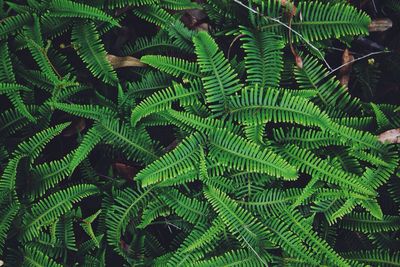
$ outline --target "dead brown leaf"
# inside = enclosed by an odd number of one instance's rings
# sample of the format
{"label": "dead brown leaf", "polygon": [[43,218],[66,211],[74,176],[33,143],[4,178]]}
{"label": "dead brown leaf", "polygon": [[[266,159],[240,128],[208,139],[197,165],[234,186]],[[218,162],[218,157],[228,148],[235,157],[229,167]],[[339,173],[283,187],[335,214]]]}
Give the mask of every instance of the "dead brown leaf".
{"label": "dead brown leaf", "polygon": [[383,143],[398,144],[400,143],[400,128],[396,128],[398,129],[392,129],[384,132],[379,135],[378,136],[378,140]]}
{"label": "dead brown leaf", "polygon": [[82,132],[86,127],[86,123],[85,119],[81,118],[77,118],[79,119],[74,120],[68,128],[63,132],[63,136],[65,137],[69,137],[75,134]]}
{"label": "dead brown leaf", "polygon": [[109,54],[107,56],[107,60],[110,62],[114,69],[122,68],[127,67],[144,67],[145,65],[144,63],[140,62],[140,60],[136,58],[129,56],[127,56],[121,57]]}
{"label": "dead brown leaf", "polygon": [[342,58],[342,63],[343,67],[340,69],[339,74],[339,80],[341,84],[347,87],[349,83],[350,78],[350,74],[352,66],[352,63],[350,62],[354,61],[354,56],[350,54],[349,50],[346,48],[343,53]]}
{"label": "dead brown leaf", "polygon": [[371,32],[382,32],[387,30],[393,26],[393,25],[392,21],[388,18],[379,18],[381,19],[376,19],[372,21],[368,27],[370,33]]}
{"label": "dead brown leaf", "polygon": [[113,167],[117,174],[122,177],[128,180],[132,179],[137,172],[137,169],[124,163],[117,162],[113,164]]}

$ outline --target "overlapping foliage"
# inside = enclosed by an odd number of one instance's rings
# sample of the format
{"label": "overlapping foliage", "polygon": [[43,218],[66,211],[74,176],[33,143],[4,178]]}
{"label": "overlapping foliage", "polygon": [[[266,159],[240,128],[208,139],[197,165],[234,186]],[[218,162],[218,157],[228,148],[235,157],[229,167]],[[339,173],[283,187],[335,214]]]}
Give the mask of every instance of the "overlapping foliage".
{"label": "overlapping foliage", "polygon": [[[400,265],[400,254],[394,250],[399,245],[400,193],[398,146],[380,143],[375,136],[383,129],[400,127],[395,106],[364,102],[350,94],[329,71],[310,43],[325,52],[326,42],[335,39],[345,42],[356,36],[368,34],[369,16],[344,1],[303,1],[298,4],[291,25],[298,34],[289,39],[286,24],[291,18],[294,6],[272,0],[243,2],[247,9],[234,1],[212,0],[201,5],[181,0],[112,0],[108,1],[32,0],[22,4],[0,1],[2,7],[0,30],[0,94],[8,101],[0,116],[0,160],[2,172],[0,183],[0,240],[1,258],[7,266],[112,266],[116,264],[130,266],[393,266]],[[158,26],[156,34],[130,40],[118,47],[111,41],[131,19]],[[206,11],[213,26],[209,33],[187,28],[179,19],[181,11],[199,7]],[[140,57],[147,66],[120,71],[114,69],[106,55],[111,52],[119,55]],[[226,53],[215,37],[223,34],[241,43],[240,51]],[[294,63],[289,46],[305,47],[301,53],[302,65]],[[165,136],[159,141],[156,135],[161,132]]]}

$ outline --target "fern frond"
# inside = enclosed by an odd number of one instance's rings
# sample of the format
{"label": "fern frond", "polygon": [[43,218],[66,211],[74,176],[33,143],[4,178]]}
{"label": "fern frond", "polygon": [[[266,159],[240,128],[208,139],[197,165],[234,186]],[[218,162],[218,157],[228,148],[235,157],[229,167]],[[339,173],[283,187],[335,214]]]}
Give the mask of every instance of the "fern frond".
{"label": "fern frond", "polygon": [[302,149],[293,145],[288,145],[282,150],[283,154],[283,157],[291,164],[298,167],[300,171],[303,171],[324,181],[350,189],[351,189],[362,194],[371,195],[375,195],[375,192],[368,188],[359,181],[360,179],[354,175],[345,172],[339,169],[336,169],[330,165],[327,161],[320,158],[310,151],[305,149]]}
{"label": "fern frond", "polygon": [[139,229],[143,229],[150,225],[153,221],[159,217],[165,217],[171,214],[172,212],[170,208],[164,203],[163,204],[161,200],[155,199],[150,202],[145,208],[142,215],[140,224],[137,226]]}
{"label": "fern frond", "polygon": [[284,178],[290,180],[297,178],[297,173],[295,169],[279,156],[270,150],[268,149],[263,149],[259,146],[246,140],[241,137],[222,130],[214,130],[216,131],[210,134],[210,146],[209,155],[215,159],[218,162],[238,170],[245,170],[251,172],[256,172]]}
{"label": "fern frond", "polygon": [[247,75],[246,81],[250,84],[259,84],[260,88],[269,87],[279,87],[280,75],[283,68],[282,51],[284,44],[282,40],[278,36],[268,32],[260,32],[249,29],[245,27],[241,27],[240,32],[242,36],[241,39],[244,42],[242,46],[246,54],[245,59],[245,63]]}
{"label": "fern frond", "polygon": [[50,16],[59,17],[70,17],[83,18],[107,22],[114,26],[119,26],[119,24],[114,18],[107,14],[103,11],[94,7],[80,3],[73,2],[68,0],[51,0],[49,7],[50,12],[49,14]]}
{"label": "fern frond", "polygon": [[0,221],[0,254],[2,254],[4,245],[8,235],[8,232],[12,222],[17,214],[20,208],[20,204],[18,200],[14,199],[10,204],[5,206],[3,204],[0,210],[0,211],[2,215]]}
{"label": "fern frond", "polygon": [[237,250],[233,251],[229,251],[220,256],[216,256],[196,262],[192,266],[198,267],[215,266],[221,266],[219,267],[232,265],[233,266],[245,266],[258,267],[265,266],[265,263],[269,261],[269,257],[264,257],[260,260],[250,252],[247,250]]}
{"label": "fern frond", "polygon": [[197,165],[198,151],[199,145],[204,142],[203,138],[199,134],[195,134],[184,139],[177,147],[149,165],[138,173],[135,178],[136,181],[140,182],[141,186],[144,187],[167,180],[197,169],[198,163]]}
{"label": "fern frond", "polygon": [[34,179],[34,184],[32,192],[34,197],[42,196],[47,190],[53,187],[62,180],[70,174],[69,164],[72,158],[73,153],[69,153],[59,160],[57,160],[35,166],[32,170],[32,172]]}
{"label": "fern frond", "polygon": [[229,106],[229,114],[231,114],[235,120],[249,124],[263,124],[271,121],[276,122],[282,122],[295,123],[307,126],[318,126],[325,129],[330,123],[330,118],[311,102],[301,97],[295,97],[286,92],[281,93],[280,90],[259,88],[255,86],[256,87],[244,89],[240,95],[230,97]]}
{"label": "fern frond", "polygon": [[160,5],[165,8],[172,10],[183,10],[200,8],[200,5],[196,3],[189,0],[161,0]]}
{"label": "fern frond", "polygon": [[111,9],[119,8],[123,8],[127,6],[133,6],[150,5],[155,3],[159,0],[110,0],[108,3],[108,7]]}
{"label": "fern frond", "polygon": [[350,114],[356,113],[360,111],[360,100],[351,96],[345,87],[344,88],[334,76],[329,77],[329,73],[319,61],[311,56],[308,55],[303,58],[303,68],[295,68],[294,72],[296,80],[301,89],[309,89],[311,88],[317,90],[317,103],[327,108],[330,107],[342,110]]}
{"label": "fern frond", "polygon": [[367,233],[372,233],[394,231],[398,231],[400,227],[400,216],[394,216],[384,215],[382,220],[377,219],[368,213],[352,213],[345,216],[340,223],[340,227],[347,230],[360,232]]}
{"label": "fern frond", "polygon": [[70,210],[73,204],[88,196],[98,193],[98,190],[96,186],[87,184],[78,184],[52,194],[46,198],[41,200],[36,204],[34,204],[28,213],[23,216],[23,239],[28,241],[38,236],[42,227],[46,226],[55,221],[60,216]]}
{"label": "fern frond", "polygon": [[164,114],[160,112],[160,115],[166,117],[171,123],[181,127],[185,129],[186,128],[192,129],[196,130],[200,132],[212,132],[216,129],[226,129],[234,133],[239,133],[239,128],[229,122],[225,122],[224,120],[213,119],[209,117],[208,118],[204,118],[185,112],[180,112],[173,110],[169,110]]}
{"label": "fern frond", "polygon": [[36,249],[25,249],[24,252],[24,257],[23,266],[30,267],[46,266],[47,267],[61,267],[64,266],[58,263],[53,259],[47,256],[47,255],[40,251]]}
{"label": "fern frond", "polygon": [[88,68],[95,77],[99,78],[103,81],[112,85],[116,84],[118,82],[118,78],[113,68],[109,62],[106,57],[106,52],[104,46],[101,41],[100,36],[93,22],[88,22],[84,23],[78,23],[74,25],[73,29],[71,34],[73,43],[76,48],[78,54],[81,58],[87,65]]}
{"label": "fern frond", "polygon": [[297,146],[309,149],[313,149],[330,146],[340,146],[346,144],[339,137],[332,134],[328,131],[309,130],[305,130],[297,128],[291,128],[287,130],[282,128],[277,128],[279,129],[274,129],[273,135],[276,142],[286,144],[296,144]]}
{"label": "fern frond", "polygon": [[[295,16],[292,23],[292,27],[303,35],[307,40],[312,41],[322,40],[330,38],[337,38],[350,35],[363,35],[368,33],[368,26],[371,21],[370,17],[365,13],[356,9],[355,7],[342,3],[329,3],[300,1],[297,7],[297,13],[301,12],[302,16]],[[296,39],[299,39],[299,37],[292,36]],[[272,26],[267,25],[268,28]]]}
{"label": "fern frond", "polygon": [[155,92],[168,87],[171,85],[171,77],[164,73],[156,71],[157,72],[149,72],[144,76],[142,80],[135,82],[131,82],[127,83],[127,97],[137,98],[146,97]]}
{"label": "fern frond", "polygon": [[171,109],[172,105],[175,101],[179,101],[181,106],[187,106],[192,104],[197,101],[197,97],[201,94],[196,89],[191,87],[187,89],[180,84],[174,84],[173,88],[168,88],[159,92],[155,93],[141,102],[139,105],[132,110],[131,123],[134,127],[140,119],[153,113],[159,112],[165,110]]}
{"label": "fern frond", "polygon": [[169,191],[162,195],[163,200],[176,214],[192,224],[203,223],[207,221],[207,217],[209,208],[208,209],[207,203],[194,198],[190,198],[184,195],[176,190],[167,190]]}
{"label": "fern frond", "polygon": [[202,79],[204,87],[206,91],[206,101],[210,106],[211,110],[215,113],[220,114],[228,109],[228,96],[233,94],[241,89],[237,76],[213,39],[207,32],[199,32],[193,39],[195,46],[195,51],[198,58],[197,62],[200,66],[201,73],[205,76]]}
{"label": "fern frond", "polygon": [[15,152],[16,155],[25,156],[29,157],[32,163],[36,157],[37,158],[44,147],[48,143],[57,135],[61,133],[70,123],[63,123],[37,133],[33,136],[27,140],[19,144]]}
{"label": "fern frond", "polygon": [[106,107],[101,106],[97,105],[87,105],[69,104],[63,103],[51,102],[50,105],[55,108],[71,114],[77,116],[98,121],[99,121],[104,118],[116,118],[117,114],[113,111]]}
{"label": "fern frond", "polygon": [[97,236],[95,235],[92,224],[101,212],[101,210],[98,210],[97,212],[90,216],[84,219],[82,223],[81,224],[82,229],[86,232],[97,247],[99,247],[100,244]]}
{"label": "fern frond", "polygon": [[399,266],[400,264],[400,253],[398,252],[391,252],[388,250],[383,250],[375,249],[377,250],[351,252],[343,253],[343,257],[353,260],[362,264],[365,264],[373,266],[383,266],[387,267],[394,266]]}
{"label": "fern frond", "polygon": [[193,79],[201,77],[201,76],[198,64],[194,62],[190,62],[183,59],[171,57],[156,55],[147,55],[140,58],[141,63],[147,64],[161,71],[176,77],[181,77],[184,79]]}
{"label": "fern frond", "polygon": [[149,199],[152,188],[148,189],[147,191],[135,190],[128,188],[122,191],[115,192],[114,197],[115,202],[110,208],[107,212],[106,222],[107,234],[107,240],[109,244],[113,246],[117,253],[124,255],[124,253],[121,247],[121,237],[124,233],[131,219],[138,215],[139,210]]}
{"label": "fern frond", "polygon": [[102,137],[99,131],[98,127],[94,126],[86,133],[81,142],[79,146],[75,151],[68,165],[68,173],[71,174],[78,166],[89,154],[93,149],[102,139]]}
{"label": "fern frond", "polygon": [[240,240],[244,247],[247,247],[256,258],[265,266],[269,260],[269,254],[264,251],[262,247],[265,239],[269,232],[264,225],[263,225],[250,213],[240,207],[224,193],[218,190],[208,187],[204,192],[205,196],[215,210],[221,218],[232,234],[236,236]]}
{"label": "fern frond", "polygon": [[189,253],[198,250],[203,247],[205,251],[209,250],[204,248],[205,246],[209,246],[210,243],[215,243],[218,237],[224,230],[225,226],[223,222],[220,218],[216,218],[211,224],[212,225],[208,228],[200,224],[196,225],[194,229],[191,233],[185,240],[182,244],[180,251],[182,253]]}
{"label": "fern frond", "polygon": [[15,75],[13,69],[12,63],[11,62],[8,44],[6,41],[4,41],[0,43],[0,57],[2,58],[0,70],[0,82],[16,83]]}
{"label": "fern frond", "polygon": [[137,8],[133,11],[135,15],[152,23],[162,28],[166,28],[170,26],[175,21],[172,15],[159,6],[155,5],[144,5],[146,6],[141,6]]}
{"label": "fern frond", "polygon": [[8,17],[1,21],[0,28],[0,39],[4,39],[10,34],[14,34],[19,32],[23,27],[25,25],[30,22],[32,18],[30,14],[28,13],[23,13],[21,14],[16,14],[18,15]]}
{"label": "fern frond", "polygon": [[146,132],[142,131],[138,129],[133,129],[129,124],[121,122],[118,120],[110,118],[106,118],[99,124],[98,130],[99,136],[107,143],[111,144],[119,149],[126,154],[128,158],[136,160],[142,162],[149,163],[155,160],[159,157],[153,141],[149,137]]}

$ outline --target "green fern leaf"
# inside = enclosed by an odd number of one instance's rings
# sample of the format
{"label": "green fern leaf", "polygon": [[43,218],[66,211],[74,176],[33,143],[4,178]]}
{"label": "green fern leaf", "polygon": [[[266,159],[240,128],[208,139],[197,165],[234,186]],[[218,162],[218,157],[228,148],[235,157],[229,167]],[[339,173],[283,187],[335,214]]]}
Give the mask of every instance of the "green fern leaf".
{"label": "green fern leaf", "polygon": [[31,208],[29,213],[25,214],[23,220],[23,240],[31,240],[39,235],[41,228],[48,225],[57,218],[71,209],[73,204],[84,198],[98,193],[98,190],[96,186],[87,184],[79,184],[57,192],[40,201]]}
{"label": "green fern leaf", "polygon": [[283,68],[282,54],[283,54],[282,50],[284,45],[283,41],[278,38],[280,37],[268,32],[260,32],[254,31],[245,27],[241,27],[240,32],[242,36],[241,39],[244,42],[242,46],[246,54],[245,59],[245,63],[247,75],[246,83],[253,84],[259,84],[260,88],[269,87],[278,87],[280,80],[280,74]]}
{"label": "green fern leaf", "polygon": [[103,11],[94,7],[80,3],[76,3],[68,0],[51,0],[49,7],[50,12],[49,14],[50,16],[59,17],[72,17],[83,18],[102,21],[107,22],[114,26],[119,26],[119,23],[113,18],[107,14]]}
{"label": "green fern leaf", "polygon": [[145,64],[147,64],[164,72],[177,77],[181,77],[184,79],[193,79],[201,77],[199,67],[196,63],[173,57],[162,56],[158,55],[148,55],[141,57],[140,61]]}
{"label": "green fern leaf", "polygon": [[79,56],[86,63],[88,68],[95,77],[99,78],[103,81],[112,85],[116,84],[118,82],[118,78],[110,63],[106,57],[107,55],[95,25],[93,22],[89,22],[85,23],[78,23],[74,25],[72,32],[72,40]]}
{"label": "green fern leaf", "polygon": [[206,91],[206,102],[209,104],[212,111],[218,114],[228,110],[228,96],[233,94],[241,89],[237,76],[213,39],[207,32],[199,32],[193,39],[195,46],[195,51],[198,58],[198,63],[200,66],[201,72],[204,76],[202,79],[204,87]]}

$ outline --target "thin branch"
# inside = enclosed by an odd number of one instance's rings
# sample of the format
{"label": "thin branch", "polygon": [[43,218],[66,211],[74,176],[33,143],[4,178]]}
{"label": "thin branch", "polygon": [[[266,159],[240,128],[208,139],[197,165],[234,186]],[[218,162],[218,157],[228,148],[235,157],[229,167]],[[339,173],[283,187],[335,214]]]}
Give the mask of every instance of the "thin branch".
{"label": "thin branch", "polygon": [[376,52],[372,52],[363,56],[360,57],[341,65],[334,69],[331,69],[327,76],[328,76],[335,72],[343,67],[358,61],[364,59],[373,55],[375,55],[387,53],[392,53],[392,51],[380,51]]}
{"label": "thin branch", "polygon": [[289,26],[278,19],[264,15],[255,10],[250,7],[247,6],[240,1],[238,0],[232,0],[236,3],[247,9],[252,12],[262,17],[266,20],[270,20],[275,22],[283,26],[296,35],[313,49],[319,54],[321,58],[324,62],[326,66],[327,66],[329,70],[332,70],[331,66],[329,64],[325,59],[324,56],[320,50],[311,43],[298,32]]}

